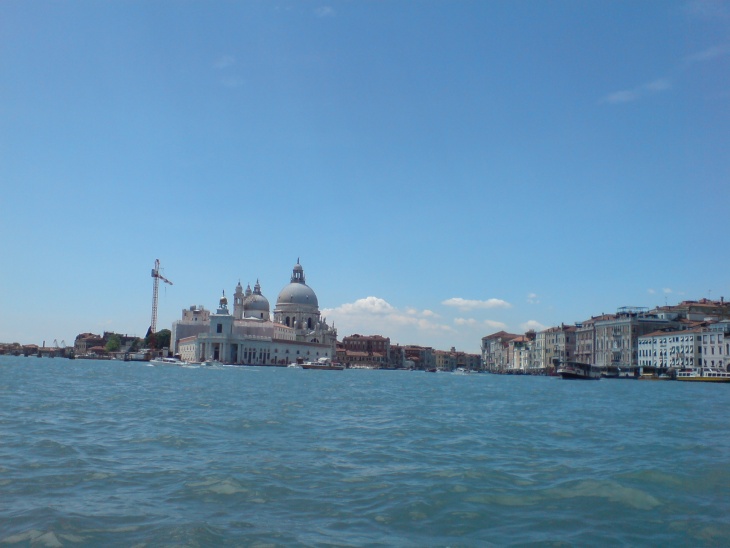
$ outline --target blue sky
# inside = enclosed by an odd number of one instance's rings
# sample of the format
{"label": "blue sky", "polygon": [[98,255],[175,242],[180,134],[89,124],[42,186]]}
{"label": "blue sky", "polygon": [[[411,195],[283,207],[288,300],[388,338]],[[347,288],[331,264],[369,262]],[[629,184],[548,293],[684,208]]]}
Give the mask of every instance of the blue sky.
{"label": "blue sky", "polygon": [[329,322],[334,322],[340,334],[383,334],[398,343],[478,351],[481,337],[501,329],[517,332],[577,321],[624,306],[651,306],[699,298],[730,298],[727,239],[730,192],[730,2],[440,1],[339,2],[57,1],[6,0],[0,4],[0,212],[3,252],[0,274],[0,342],[72,341],[79,332],[110,330],[143,336],[150,321],[154,259],[174,285],[160,287],[158,328],[167,327],[192,303],[214,310],[222,290],[231,295],[237,282],[259,283],[273,307],[298,258]]}

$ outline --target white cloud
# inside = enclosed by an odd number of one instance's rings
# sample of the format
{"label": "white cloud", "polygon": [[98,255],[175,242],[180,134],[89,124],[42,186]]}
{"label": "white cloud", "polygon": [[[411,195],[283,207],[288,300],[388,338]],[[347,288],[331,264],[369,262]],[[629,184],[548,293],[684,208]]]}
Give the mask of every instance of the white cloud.
{"label": "white cloud", "polygon": [[370,296],[365,298],[359,299],[353,303],[346,303],[330,311],[340,314],[360,314],[364,313],[371,314],[388,314],[395,310],[386,300],[372,296]]}
{"label": "white cloud", "polygon": [[540,302],[536,293],[529,293],[527,296],[527,300],[528,304],[539,304]]}
{"label": "white cloud", "polygon": [[319,6],[315,11],[316,16],[320,18],[329,17],[335,17],[335,11],[332,7],[328,6]]}
{"label": "white cloud", "polygon": [[657,292],[652,288],[650,288],[646,291],[650,294],[654,294]]}
{"label": "white cloud", "polygon": [[672,82],[666,78],[660,78],[635,87],[632,89],[617,91],[609,94],[601,101],[605,103],[617,104],[635,101],[645,96],[668,90],[672,87]]}
{"label": "white cloud", "polygon": [[474,326],[479,324],[479,323],[476,319],[470,318],[455,318],[453,322],[457,325],[464,326],[464,325],[469,326]]}
{"label": "white cloud", "polygon": [[671,288],[670,288],[663,288],[663,293],[668,294],[674,293],[673,292]]}
{"label": "white cloud", "polygon": [[638,94],[633,91],[624,90],[611,93],[604,98],[602,102],[613,104],[625,103],[634,101],[634,100],[638,99]]}
{"label": "white cloud", "polygon": [[730,45],[717,45],[687,56],[683,59],[686,64],[691,64],[710,61],[722,56],[730,54]]}
{"label": "white cloud", "polygon": [[656,80],[649,82],[640,87],[641,90],[647,92],[659,92],[670,89],[673,86],[670,80],[665,78],[661,78]]}
{"label": "white cloud", "polygon": [[520,328],[526,332],[532,330],[537,332],[545,330],[547,327],[535,320],[529,320],[521,324],[520,323]]}
{"label": "white cloud", "polygon": [[[663,92],[673,87],[673,82],[671,78],[663,77],[645,83],[629,89],[620,90],[610,93],[601,99],[600,103],[619,104],[633,102],[648,96]],[[730,44],[719,44],[686,56],[679,60],[672,72],[674,79],[678,79],[682,73],[690,68],[693,64],[708,62],[723,56],[730,55]],[[715,9],[711,3],[703,2],[696,2],[697,6],[703,6],[708,9]],[[730,10],[726,9],[726,13],[730,13]]]}
{"label": "white cloud", "polygon": [[494,298],[486,300],[471,300],[460,298],[451,298],[440,303],[446,306],[458,308],[462,310],[484,309],[503,308],[512,308],[511,304],[503,300]]}
{"label": "white cloud", "polygon": [[502,330],[507,328],[506,324],[502,322],[490,320],[486,320],[480,321],[473,318],[455,318],[454,321],[455,324],[460,326],[475,327],[480,327],[478,328],[486,327],[494,329]]}
{"label": "white cloud", "polygon": [[352,303],[345,303],[335,308],[322,310],[322,314],[335,324],[341,336],[352,333],[367,334],[379,334],[390,337],[401,336],[408,331],[415,332],[454,332],[453,327],[435,321],[439,316],[429,309],[420,311],[414,308],[408,308],[404,310],[397,309],[381,298],[370,296],[365,298],[359,299]]}
{"label": "white cloud", "polygon": [[506,324],[502,322],[490,320],[484,320],[483,323],[487,327],[495,329],[504,330],[508,327],[507,326]]}

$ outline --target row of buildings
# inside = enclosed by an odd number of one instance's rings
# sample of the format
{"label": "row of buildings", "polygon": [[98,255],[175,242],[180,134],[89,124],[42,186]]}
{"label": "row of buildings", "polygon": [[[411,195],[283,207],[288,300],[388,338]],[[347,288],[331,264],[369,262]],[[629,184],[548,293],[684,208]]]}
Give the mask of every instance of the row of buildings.
{"label": "row of buildings", "polygon": [[316,361],[324,356],[347,366],[380,369],[432,369],[451,370],[461,367],[475,370],[480,368],[481,355],[458,352],[453,348],[448,352],[421,346],[391,344],[390,339],[379,335],[366,336],[357,334],[337,340],[337,330],[321,317],[316,294],[307,284],[302,266],[297,262],[293,269],[290,281],[279,293],[272,316],[268,299],[264,296],[258,280],[253,289],[249,286],[244,290],[239,281],[233,295],[233,311],[229,309],[228,298],[224,295],[220,298],[218,308],[214,313],[197,304],[182,311],[182,318],[174,322],[171,331],[170,351],[184,360],[194,362],[213,360],[231,364],[286,366],[292,362]]}
{"label": "row of buildings", "polygon": [[698,301],[683,301],[677,305],[658,307],[652,310],[638,307],[622,307],[614,314],[602,314],[572,325],[563,324],[538,332],[530,331],[524,334],[512,334],[502,331],[483,337],[481,346],[484,369],[495,372],[543,373],[552,370],[560,361],[574,361],[596,365],[610,373],[631,372],[646,370],[660,373],[673,369],[705,367],[730,370],[730,302],[703,299]]}
{"label": "row of buildings", "polygon": [[366,336],[355,334],[344,338],[337,345],[336,357],[337,361],[351,367],[364,367],[376,369],[413,369],[451,371],[460,368],[471,370],[481,370],[481,355],[458,351],[453,347],[447,351],[416,345],[407,345],[391,344],[390,339],[379,335]]}

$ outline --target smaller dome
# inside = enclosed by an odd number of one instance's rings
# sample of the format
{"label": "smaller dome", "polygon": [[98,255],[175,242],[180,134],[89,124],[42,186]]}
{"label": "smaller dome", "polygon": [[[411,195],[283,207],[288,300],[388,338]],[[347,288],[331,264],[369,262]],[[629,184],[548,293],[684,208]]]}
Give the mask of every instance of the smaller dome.
{"label": "smaller dome", "polygon": [[244,311],[269,311],[270,307],[267,299],[261,295],[253,295],[248,298],[244,304]]}
{"label": "smaller dome", "polygon": [[257,279],[253,292],[250,289],[250,285],[247,289],[244,301],[244,311],[254,311],[269,312],[270,306],[268,299],[262,295],[260,285]]}
{"label": "smaller dome", "polygon": [[222,307],[223,306],[228,304],[227,296],[226,298],[225,293],[223,293],[223,295],[220,299],[219,303]]}

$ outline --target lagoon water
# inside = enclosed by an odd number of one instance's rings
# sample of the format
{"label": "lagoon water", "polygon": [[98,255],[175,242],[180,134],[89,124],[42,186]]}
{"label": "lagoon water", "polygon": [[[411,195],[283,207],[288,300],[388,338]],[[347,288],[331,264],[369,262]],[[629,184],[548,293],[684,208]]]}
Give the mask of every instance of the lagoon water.
{"label": "lagoon water", "polygon": [[730,544],[730,386],[625,380],[565,381],[555,378],[361,370],[327,371],[254,367],[185,368],[118,362],[0,356],[0,546],[369,546],[640,545],[709,546]]}

